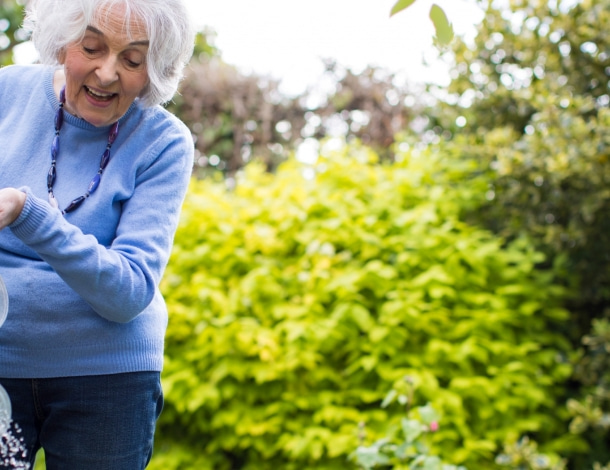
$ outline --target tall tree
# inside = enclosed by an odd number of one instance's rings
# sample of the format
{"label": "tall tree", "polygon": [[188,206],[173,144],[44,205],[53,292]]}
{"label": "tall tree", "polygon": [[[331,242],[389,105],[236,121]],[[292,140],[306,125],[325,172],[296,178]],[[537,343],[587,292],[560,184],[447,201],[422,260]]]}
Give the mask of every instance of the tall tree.
{"label": "tall tree", "polygon": [[374,148],[382,158],[391,159],[395,134],[410,123],[414,114],[412,108],[417,102],[416,95],[403,85],[395,83],[394,75],[380,68],[369,67],[358,74],[331,61],[326,61],[325,79],[333,84],[321,99],[312,100],[313,95],[320,95],[320,90],[309,90],[298,96],[288,96],[281,93],[279,81],[255,74],[245,75],[235,67],[224,62],[218,55],[212,56],[195,56],[181,89],[181,95],[175,99],[172,108],[191,129],[195,137],[199,158],[198,174],[203,175],[211,170],[220,170],[229,177],[253,159],[262,160],[270,172],[307,138],[319,140],[329,137],[340,137],[346,140],[359,139]]}
{"label": "tall tree", "polygon": [[253,156],[263,160],[269,169],[273,169],[287,154],[286,144],[295,140],[304,124],[304,110],[297,99],[290,99],[282,96],[278,88],[279,82],[255,75],[244,75],[235,67],[226,63],[219,57],[194,58],[181,87],[181,95],[174,100],[172,109],[189,127],[193,133],[198,154],[197,165],[197,175],[202,176],[212,171],[220,170],[227,175],[232,175],[246,164]]}
{"label": "tall tree", "polygon": [[474,45],[457,44],[455,48],[456,64],[449,89],[458,105],[443,107],[434,120],[439,128],[456,134],[460,146],[466,137],[472,146],[463,149],[481,154],[482,162],[492,170],[494,181],[485,222],[505,235],[514,236],[524,229],[538,237],[550,253],[568,253],[570,270],[576,270],[581,278],[579,296],[587,322],[604,311],[610,299],[609,280],[606,264],[610,259],[603,247],[609,246],[610,195],[607,190],[610,174],[609,106],[610,102],[610,0],[585,0],[570,7],[573,2],[549,2],[545,0],[510,0],[510,10],[489,8]]}

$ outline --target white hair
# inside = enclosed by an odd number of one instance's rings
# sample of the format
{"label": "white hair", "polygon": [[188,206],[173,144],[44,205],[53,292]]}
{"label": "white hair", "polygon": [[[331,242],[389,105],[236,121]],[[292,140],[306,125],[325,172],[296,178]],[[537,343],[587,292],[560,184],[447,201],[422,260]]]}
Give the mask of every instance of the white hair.
{"label": "white hair", "polygon": [[149,84],[141,93],[140,98],[144,106],[152,106],[170,101],[174,95],[183,76],[183,70],[192,55],[194,44],[194,31],[189,14],[182,0],[30,0],[27,5],[24,26],[32,35],[32,40],[40,56],[40,63],[51,65],[58,65],[65,49],[68,45],[81,40],[87,28],[100,11],[109,11],[115,5],[123,6],[125,12],[124,25],[129,36],[130,18],[134,17],[144,23],[149,42],[147,58],[147,69]]}

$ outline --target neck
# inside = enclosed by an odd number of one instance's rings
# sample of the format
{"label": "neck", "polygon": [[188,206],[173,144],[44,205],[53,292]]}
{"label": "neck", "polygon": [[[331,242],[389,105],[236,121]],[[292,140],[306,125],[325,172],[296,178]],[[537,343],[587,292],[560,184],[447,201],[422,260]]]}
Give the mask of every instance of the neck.
{"label": "neck", "polygon": [[[66,85],[65,72],[62,68],[56,70],[53,81],[53,86],[55,94],[59,101],[60,92]],[[68,113],[76,117],[79,117],[70,107],[67,101],[64,105],[64,110]]]}
{"label": "neck", "polygon": [[61,89],[65,86],[66,82],[65,75],[63,68],[60,68],[55,71],[53,79],[53,86],[57,99],[59,100],[60,93]]}

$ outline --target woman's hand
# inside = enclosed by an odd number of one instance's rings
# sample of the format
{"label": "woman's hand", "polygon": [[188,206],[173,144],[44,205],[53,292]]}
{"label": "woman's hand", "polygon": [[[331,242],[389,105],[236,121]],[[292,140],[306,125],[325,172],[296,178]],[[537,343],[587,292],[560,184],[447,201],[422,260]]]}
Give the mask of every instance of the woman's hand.
{"label": "woman's hand", "polygon": [[0,189],[0,230],[11,224],[13,222],[19,217],[26,201],[26,194],[23,192],[13,188]]}

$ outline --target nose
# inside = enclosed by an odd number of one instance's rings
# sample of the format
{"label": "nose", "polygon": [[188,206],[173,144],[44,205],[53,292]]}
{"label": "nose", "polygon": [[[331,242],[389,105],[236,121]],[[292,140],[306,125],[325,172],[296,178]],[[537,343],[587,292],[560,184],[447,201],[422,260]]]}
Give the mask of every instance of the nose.
{"label": "nose", "polygon": [[117,61],[115,57],[108,55],[102,59],[99,65],[96,70],[96,75],[99,81],[100,85],[104,86],[108,85],[112,83],[118,79],[117,66]]}

